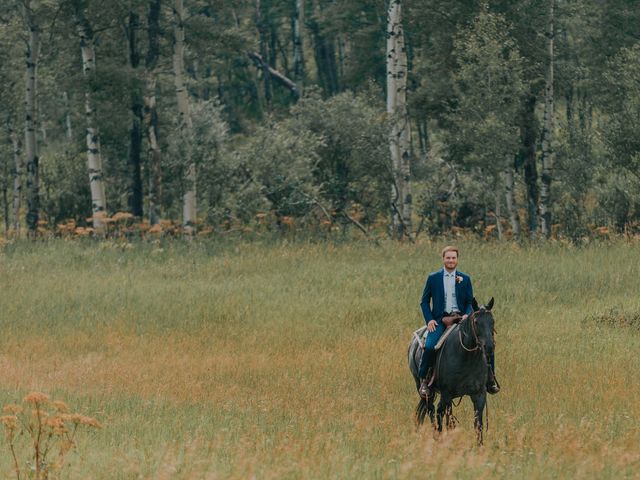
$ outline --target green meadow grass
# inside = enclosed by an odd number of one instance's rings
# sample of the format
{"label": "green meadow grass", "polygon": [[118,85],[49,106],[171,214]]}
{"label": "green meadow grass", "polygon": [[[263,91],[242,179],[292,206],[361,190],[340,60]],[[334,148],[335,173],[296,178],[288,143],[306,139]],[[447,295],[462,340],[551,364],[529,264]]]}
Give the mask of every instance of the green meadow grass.
{"label": "green meadow grass", "polygon": [[[413,331],[423,324],[418,304],[427,272],[440,268],[440,244],[282,244],[278,245],[199,243],[128,244],[62,241],[10,244],[0,251],[0,404],[14,403],[32,390],[43,391],[104,423],[104,429],[81,434],[62,478],[120,479],[279,478],[423,478],[429,473],[458,478],[634,478],[640,471],[640,329],[606,321],[611,308],[634,315],[640,311],[640,245],[618,242],[576,248],[562,243],[523,247],[513,244],[462,242],[460,269],[472,275],[476,295],[482,304],[496,297],[497,372],[504,391],[489,399],[489,426],[482,449],[474,445],[471,402],[465,398],[455,412],[461,423],[457,430],[436,437],[428,426],[415,432],[412,416],[418,397],[407,367],[406,350]],[[12,478],[9,450],[0,445],[0,478]]]}

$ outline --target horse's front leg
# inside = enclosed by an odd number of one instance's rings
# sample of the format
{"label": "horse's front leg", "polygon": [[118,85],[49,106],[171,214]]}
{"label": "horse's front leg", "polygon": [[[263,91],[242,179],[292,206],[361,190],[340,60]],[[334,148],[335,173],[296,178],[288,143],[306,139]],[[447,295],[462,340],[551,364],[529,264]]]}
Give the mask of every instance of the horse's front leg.
{"label": "horse's front leg", "polygon": [[434,403],[435,399],[435,394],[433,394],[428,397],[427,404],[427,410],[430,420],[432,426],[435,430],[436,423],[435,425],[435,407]]}
{"label": "horse's front leg", "polygon": [[441,397],[438,404],[437,413],[437,421],[438,431],[441,432],[443,425],[443,417],[447,416],[446,417],[446,424],[448,428],[449,426],[450,417],[451,411],[451,399],[446,395],[441,393]]}
{"label": "horse's front leg", "polygon": [[474,427],[476,431],[477,439],[477,444],[482,446],[483,442],[483,414],[486,404],[486,392],[480,394],[472,395],[471,397],[474,407]]}

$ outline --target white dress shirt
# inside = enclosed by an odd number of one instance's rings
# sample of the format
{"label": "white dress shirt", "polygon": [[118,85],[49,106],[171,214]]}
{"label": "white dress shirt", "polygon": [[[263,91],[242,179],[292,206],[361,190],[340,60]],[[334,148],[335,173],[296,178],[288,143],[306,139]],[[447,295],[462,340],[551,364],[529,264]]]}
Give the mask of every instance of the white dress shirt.
{"label": "white dress shirt", "polygon": [[445,301],[445,311],[450,313],[455,312],[459,312],[456,295],[455,289],[456,275],[456,270],[449,272],[445,268],[443,279],[444,283]]}

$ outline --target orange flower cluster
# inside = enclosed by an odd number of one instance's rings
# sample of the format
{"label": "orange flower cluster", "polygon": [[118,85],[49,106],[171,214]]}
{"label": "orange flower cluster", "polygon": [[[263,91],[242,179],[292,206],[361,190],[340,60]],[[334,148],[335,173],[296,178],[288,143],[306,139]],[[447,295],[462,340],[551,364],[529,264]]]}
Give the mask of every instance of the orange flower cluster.
{"label": "orange flower cluster", "polygon": [[[6,415],[0,416],[0,424],[4,429],[6,441],[12,456],[15,475],[19,480],[21,473],[21,466],[26,464],[37,480],[49,478],[52,472],[60,470],[65,463],[65,457],[75,444],[74,440],[79,427],[102,428],[100,422],[94,418],[78,413],[68,413],[68,407],[65,402],[58,400],[51,400],[47,394],[40,392],[31,392],[22,399],[25,406],[14,404],[8,404],[2,409]],[[25,440],[29,441],[29,446],[21,445]],[[24,455],[28,458],[18,458]]]}

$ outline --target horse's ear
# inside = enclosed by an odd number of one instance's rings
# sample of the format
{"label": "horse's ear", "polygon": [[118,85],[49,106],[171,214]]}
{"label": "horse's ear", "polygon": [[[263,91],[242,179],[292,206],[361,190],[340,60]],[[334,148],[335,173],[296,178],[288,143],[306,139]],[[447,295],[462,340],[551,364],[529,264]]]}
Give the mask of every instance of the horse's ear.
{"label": "horse's ear", "polygon": [[489,302],[486,307],[487,309],[488,310],[492,310],[494,303],[494,299],[493,296]]}
{"label": "horse's ear", "polygon": [[479,306],[475,298],[476,297],[473,297],[472,302],[472,307],[474,311],[477,311],[479,308]]}

